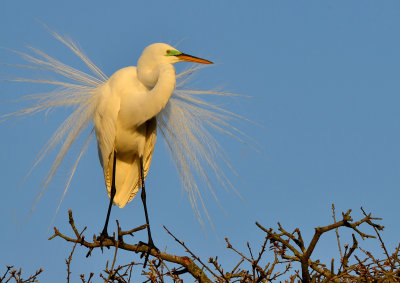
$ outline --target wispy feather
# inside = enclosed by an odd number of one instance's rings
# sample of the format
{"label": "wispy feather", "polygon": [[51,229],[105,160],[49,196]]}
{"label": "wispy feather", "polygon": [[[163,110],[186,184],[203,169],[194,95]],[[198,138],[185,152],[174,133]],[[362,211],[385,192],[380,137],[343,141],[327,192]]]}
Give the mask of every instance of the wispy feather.
{"label": "wispy feather", "polygon": [[[214,178],[225,188],[235,189],[219,164],[224,163],[223,168],[228,168],[234,172],[229,162],[229,158],[210,130],[223,133],[243,142],[249,139],[246,135],[232,125],[232,121],[241,117],[218,106],[203,97],[224,96],[231,98],[237,95],[229,93],[211,90],[207,91],[187,89],[188,79],[202,67],[192,67],[177,75],[177,83],[176,88],[167,105],[157,116],[158,124],[158,129],[164,138],[195,213],[201,224],[202,218],[199,207],[203,209],[207,217],[211,221],[201,194],[200,186],[207,186],[216,199],[211,180]],[[14,51],[31,65],[13,65],[18,67],[44,71],[58,74],[61,79],[55,80],[46,80],[26,78],[16,78],[10,81],[53,85],[59,88],[48,93],[25,96],[14,102],[29,101],[32,105],[18,111],[0,116],[0,122],[12,118],[24,118],[40,112],[46,112],[58,107],[72,107],[73,111],[54,133],[39,153],[27,177],[52,149],[61,144],[60,149],[50,169],[42,181],[41,190],[33,206],[32,211],[45,190],[49,185],[73,144],[87,127],[90,132],[73,166],[60,203],[68,189],[79,162],[88,145],[90,138],[93,134],[93,116],[98,103],[98,89],[109,79],[78,47],[72,40],[50,31],[54,37],[66,46],[87,65],[92,74],[88,74],[65,64],[35,48],[30,48],[32,54]]]}

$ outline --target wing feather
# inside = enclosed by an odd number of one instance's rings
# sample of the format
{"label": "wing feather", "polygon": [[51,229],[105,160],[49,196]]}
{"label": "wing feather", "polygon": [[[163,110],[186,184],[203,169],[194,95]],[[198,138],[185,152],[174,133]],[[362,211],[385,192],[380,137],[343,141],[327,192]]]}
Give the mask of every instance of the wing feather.
{"label": "wing feather", "polygon": [[111,188],[111,176],[109,168],[111,168],[112,173],[112,163],[115,145],[116,128],[118,115],[120,107],[120,98],[112,92],[110,90],[107,83],[98,89],[99,92],[98,97],[98,105],[93,117],[95,131],[98,144],[98,150],[100,162],[103,168],[105,181],[108,193],[110,196]]}

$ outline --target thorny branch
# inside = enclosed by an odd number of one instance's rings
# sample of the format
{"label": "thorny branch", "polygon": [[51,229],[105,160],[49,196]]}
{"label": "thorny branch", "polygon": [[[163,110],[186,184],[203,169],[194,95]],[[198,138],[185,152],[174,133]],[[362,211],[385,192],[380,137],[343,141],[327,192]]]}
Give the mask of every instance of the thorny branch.
{"label": "thorny branch", "polygon": [[[353,282],[360,278],[370,280],[372,277],[371,271],[373,271],[375,276],[386,278],[389,276],[393,280],[388,282],[397,282],[400,278],[400,271],[399,252],[398,248],[390,257],[385,247],[379,233],[384,227],[374,222],[382,218],[371,217],[371,214],[366,214],[363,209],[364,217],[360,220],[354,222],[350,214],[352,210],[348,210],[346,213],[342,213],[342,220],[338,221],[334,218],[334,223],[329,225],[315,228],[315,233],[308,246],[305,245],[298,228],[292,233],[287,232],[278,222],[278,232],[275,232],[272,228],[268,229],[265,228],[256,221],[256,225],[265,232],[267,233],[267,238],[275,247],[280,246],[280,254],[281,258],[300,263],[301,269],[301,275],[297,277],[304,282]],[[366,260],[362,261],[357,258],[357,263],[349,266],[349,261],[351,257],[357,249],[362,250],[358,246],[358,242],[354,234],[352,234],[353,243],[351,247],[345,245],[343,255],[340,246],[339,235],[337,231],[337,237],[341,261],[339,269],[335,272],[333,258],[329,269],[326,264],[321,264],[319,260],[312,260],[311,256],[320,238],[323,234],[341,227],[345,227],[354,230],[362,239],[369,238],[376,238],[376,236],[365,233],[358,229],[363,224],[367,224],[374,229],[378,237],[385,252],[387,259],[382,261],[374,258],[370,252],[364,252],[372,262],[366,267]],[[389,269],[384,267],[382,262],[388,262]],[[397,265],[391,264],[396,259]],[[334,214],[334,205],[332,208]],[[365,272],[367,269],[369,273]]]}
{"label": "thorny branch", "polygon": [[145,225],[129,231],[123,231],[119,228],[117,237],[107,238],[100,243],[94,236],[93,238],[93,242],[86,241],[85,236],[79,234],[72,215],[72,211],[69,211],[69,223],[77,238],[72,238],[62,234],[59,230],[54,227],[54,235],[49,238],[50,240],[56,237],[60,237],[69,242],[76,243],[89,249],[87,256],[90,256],[93,249],[107,247],[115,247],[119,249],[139,253],[145,253],[149,252],[154,257],[161,260],[177,264],[183,267],[195,278],[201,282],[212,282],[206,275],[201,268],[196,265],[193,260],[186,256],[182,257],[165,253],[166,252],[160,252],[154,249],[149,250],[148,246],[141,244],[129,244],[122,240],[125,235],[130,235],[134,232],[146,228]]}
{"label": "thorny branch", "polygon": [[[16,282],[17,283],[25,283],[38,282],[38,276],[43,272],[43,268],[38,270],[34,274],[25,279],[22,276],[22,269],[15,269],[14,266],[6,266],[6,270],[2,276],[0,273],[0,283]],[[10,280],[14,279],[13,280],[13,281]]]}
{"label": "thorny branch", "polygon": [[[400,282],[400,262],[399,257],[400,243],[392,254],[389,253],[379,233],[384,227],[374,222],[382,219],[373,217],[363,211],[364,217],[358,221],[354,221],[350,214],[352,210],[342,213],[341,221],[337,221],[334,210],[332,205],[334,223],[316,228],[313,236],[308,246],[304,241],[300,229],[296,228],[291,234],[278,222],[278,231],[265,228],[256,221],[257,226],[266,233],[266,237],[257,250],[247,242],[247,251],[244,252],[233,246],[226,237],[227,248],[232,251],[239,258],[233,268],[229,269],[221,264],[217,256],[209,258],[207,264],[203,261],[182,241],[164,227],[169,235],[174,238],[189,256],[178,256],[152,249],[149,253],[155,258],[149,261],[148,267],[140,273],[148,280],[145,282],[163,282],[167,277],[176,282],[183,282],[183,276],[190,276],[199,282],[271,282],[278,279],[288,282],[370,282],[374,281],[385,282]],[[71,211],[69,211],[69,223],[75,235],[71,237],[65,235],[55,228],[54,234],[50,239],[58,237],[75,244],[67,261],[68,269],[68,278],[70,273],[69,264],[76,245],[80,245],[90,250],[86,256],[90,256],[93,250],[104,247],[114,247],[115,251],[110,269],[106,264],[105,273],[99,276],[106,282],[130,282],[132,278],[132,271],[134,267],[141,268],[141,263],[132,262],[128,264],[115,267],[117,250],[124,250],[139,253],[147,252],[148,246],[141,244],[129,244],[124,241],[126,236],[132,236],[136,232],[146,228],[146,225],[123,232],[117,221],[118,233],[111,238],[104,240],[101,245],[94,235],[93,241],[87,241],[82,232],[78,232]],[[327,265],[311,258],[322,235],[333,230],[336,232],[339,251],[340,265],[335,270],[334,257]],[[385,259],[377,259],[369,252],[359,247],[358,237],[362,239],[369,238],[378,238],[385,255]],[[342,247],[339,237],[339,230],[342,231],[342,227],[353,230],[351,245],[346,244]],[[373,227],[376,236],[361,231],[359,227]],[[93,277],[93,272],[85,279],[85,275],[79,275],[83,283],[90,283]]]}

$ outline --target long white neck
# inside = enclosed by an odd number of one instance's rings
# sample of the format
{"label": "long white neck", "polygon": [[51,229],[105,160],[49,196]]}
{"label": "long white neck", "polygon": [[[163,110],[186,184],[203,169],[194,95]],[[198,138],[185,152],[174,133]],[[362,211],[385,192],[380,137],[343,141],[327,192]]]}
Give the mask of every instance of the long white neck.
{"label": "long white neck", "polygon": [[143,120],[146,121],[152,118],[158,114],[166,105],[175,88],[176,79],[175,70],[172,64],[162,64],[153,69],[144,69],[140,68],[138,63],[138,78],[145,86],[149,88],[149,91],[146,95],[146,103],[142,106],[146,108],[144,112]]}

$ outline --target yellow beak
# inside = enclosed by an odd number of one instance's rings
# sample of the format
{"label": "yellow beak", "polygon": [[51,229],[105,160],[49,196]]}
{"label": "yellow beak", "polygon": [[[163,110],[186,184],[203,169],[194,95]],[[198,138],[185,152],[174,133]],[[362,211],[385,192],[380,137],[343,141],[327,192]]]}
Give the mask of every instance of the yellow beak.
{"label": "yellow beak", "polygon": [[180,54],[175,56],[177,57],[182,61],[192,62],[196,63],[207,64],[213,64],[213,62],[209,61],[208,60],[193,56],[183,53]]}

